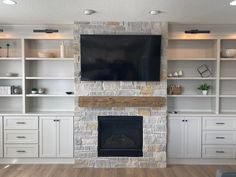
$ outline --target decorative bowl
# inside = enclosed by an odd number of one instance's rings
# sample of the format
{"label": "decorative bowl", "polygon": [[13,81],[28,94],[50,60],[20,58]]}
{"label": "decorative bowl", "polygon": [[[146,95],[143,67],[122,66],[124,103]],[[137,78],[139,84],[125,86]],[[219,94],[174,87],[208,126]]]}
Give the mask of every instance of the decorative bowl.
{"label": "decorative bowl", "polygon": [[68,95],[74,94],[73,93],[73,92],[64,92]]}
{"label": "decorative bowl", "polygon": [[221,51],[221,57],[226,58],[232,58],[236,57],[236,49],[225,49]]}

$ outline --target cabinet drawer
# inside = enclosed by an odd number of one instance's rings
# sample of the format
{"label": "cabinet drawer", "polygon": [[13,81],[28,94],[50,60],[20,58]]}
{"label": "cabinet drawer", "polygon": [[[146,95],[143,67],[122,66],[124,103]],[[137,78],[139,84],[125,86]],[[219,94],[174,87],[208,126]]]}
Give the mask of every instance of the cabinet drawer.
{"label": "cabinet drawer", "polygon": [[19,131],[9,130],[5,130],[4,135],[4,143],[38,143],[38,131],[25,131],[17,130]]}
{"label": "cabinet drawer", "polygon": [[232,144],[230,145],[236,144],[236,132],[232,131],[207,131],[203,132],[203,144],[210,145],[217,144],[215,145],[220,144],[218,145],[223,144]]}
{"label": "cabinet drawer", "polygon": [[205,158],[235,158],[235,148],[236,150],[235,146],[226,146],[228,145],[223,146],[219,145],[209,146],[205,145],[207,146],[203,146],[202,153],[202,157]]}
{"label": "cabinet drawer", "polygon": [[222,117],[218,118],[219,117],[215,118],[203,118],[203,129],[206,130],[236,130],[236,120],[233,118],[228,118]]}
{"label": "cabinet drawer", "polygon": [[23,157],[21,158],[32,157],[38,157],[38,147],[37,143],[36,145],[29,144],[19,145],[20,144],[14,145],[14,144],[12,145],[4,145],[4,157],[16,158]]}
{"label": "cabinet drawer", "polygon": [[25,129],[32,130],[37,130],[38,128],[38,117],[12,117],[8,116],[10,117],[4,117],[4,129],[7,130],[11,130],[22,129],[27,130]]}

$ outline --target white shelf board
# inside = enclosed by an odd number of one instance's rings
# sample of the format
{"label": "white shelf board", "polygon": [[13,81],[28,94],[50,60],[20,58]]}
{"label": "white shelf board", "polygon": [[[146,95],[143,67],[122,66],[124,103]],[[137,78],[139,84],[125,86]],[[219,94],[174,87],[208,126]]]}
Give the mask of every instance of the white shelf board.
{"label": "white shelf board", "polygon": [[73,95],[59,94],[55,95],[57,94],[54,95],[50,94],[27,94],[26,97],[72,97],[72,98],[76,96]]}
{"label": "white shelf board", "polygon": [[71,111],[39,111],[35,110],[37,111],[30,111],[26,112],[26,115],[50,115],[55,116],[55,115],[59,116],[57,115],[61,116],[63,115],[66,116],[74,116],[74,113],[76,112],[69,110]]}
{"label": "white shelf board", "polygon": [[221,58],[221,61],[236,61],[236,58]]}
{"label": "white shelf board", "polygon": [[169,95],[166,97],[180,98],[213,98],[217,96],[215,95]]}
{"label": "white shelf board", "polygon": [[169,58],[168,61],[215,61],[218,59],[216,58]]}
{"label": "white shelf board", "polygon": [[21,77],[0,77],[0,80],[21,80],[23,78]]}
{"label": "white shelf board", "polygon": [[27,61],[74,61],[74,58],[26,58]]}
{"label": "white shelf board", "polygon": [[198,77],[170,77],[166,79],[169,80],[216,80],[216,77],[210,77],[206,78]]}
{"label": "white shelf board", "polygon": [[207,115],[211,115],[215,116],[216,114],[216,113],[212,111],[206,112],[198,111],[200,112],[194,111],[176,111],[176,114],[175,111],[172,112],[168,112],[169,115],[174,116],[191,115],[189,116],[194,115],[202,115],[200,116]]}
{"label": "white shelf board", "polygon": [[0,97],[7,97],[5,98],[10,97],[22,97],[24,95],[20,94],[17,95],[16,93],[15,95],[13,94],[11,95],[0,95]]}
{"label": "white shelf board", "polygon": [[74,80],[74,77],[26,77],[27,80]]}
{"label": "white shelf board", "polygon": [[221,80],[236,80],[236,77],[220,77]]}
{"label": "white shelf board", "polygon": [[0,57],[0,61],[3,60],[10,61],[14,60],[12,61],[16,60],[20,60],[19,61],[23,59],[19,57],[20,58],[16,57],[11,57],[7,58],[5,57]]}
{"label": "white shelf board", "polygon": [[219,95],[220,98],[236,98],[236,95],[226,94],[228,95]]}

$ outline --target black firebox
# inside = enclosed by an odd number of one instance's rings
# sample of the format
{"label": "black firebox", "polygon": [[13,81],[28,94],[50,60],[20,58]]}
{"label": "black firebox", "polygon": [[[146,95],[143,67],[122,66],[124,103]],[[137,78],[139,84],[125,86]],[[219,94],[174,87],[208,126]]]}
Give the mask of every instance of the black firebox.
{"label": "black firebox", "polygon": [[138,157],[143,156],[143,117],[141,116],[98,116],[98,157]]}

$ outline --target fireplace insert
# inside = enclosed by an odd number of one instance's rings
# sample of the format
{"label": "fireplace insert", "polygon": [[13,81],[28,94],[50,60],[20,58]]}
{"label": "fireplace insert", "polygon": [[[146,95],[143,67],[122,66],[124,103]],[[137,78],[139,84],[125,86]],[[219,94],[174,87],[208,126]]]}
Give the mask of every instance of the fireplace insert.
{"label": "fireplace insert", "polygon": [[98,157],[123,157],[138,157],[143,156],[143,117],[141,116],[98,116]]}

